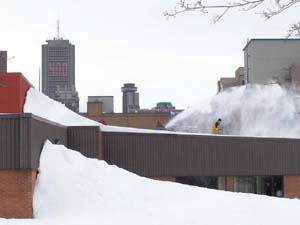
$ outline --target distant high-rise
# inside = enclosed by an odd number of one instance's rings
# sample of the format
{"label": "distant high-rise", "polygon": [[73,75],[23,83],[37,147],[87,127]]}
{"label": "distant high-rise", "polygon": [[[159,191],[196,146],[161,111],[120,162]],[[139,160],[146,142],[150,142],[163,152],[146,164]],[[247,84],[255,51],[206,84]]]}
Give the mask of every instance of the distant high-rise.
{"label": "distant high-rise", "polygon": [[7,51],[0,51],[0,72],[7,72]]}
{"label": "distant high-rise", "polygon": [[127,113],[131,112],[140,108],[139,105],[139,93],[137,93],[137,88],[134,83],[125,83],[123,87],[121,89],[123,93],[123,113]]}
{"label": "distant high-rise", "polygon": [[59,23],[58,28],[57,37],[52,40],[46,40],[47,44],[42,45],[42,92],[47,95],[51,98],[60,102],[64,104],[73,111],[78,112],[79,110],[79,99],[78,94],[75,87],[75,46],[69,42],[70,41],[59,37]]}

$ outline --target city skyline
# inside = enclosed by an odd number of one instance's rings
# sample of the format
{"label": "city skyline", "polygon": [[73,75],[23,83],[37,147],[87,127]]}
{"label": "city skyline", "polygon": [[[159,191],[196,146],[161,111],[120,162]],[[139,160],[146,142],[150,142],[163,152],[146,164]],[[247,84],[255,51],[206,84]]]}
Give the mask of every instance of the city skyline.
{"label": "city skyline", "polygon": [[39,85],[38,71],[41,65],[40,54],[40,45],[47,39],[52,39],[56,33],[56,21],[59,16],[61,23],[61,36],[72,41],[76,48],[76,83],[80,98],[81,111],[85,110],[87,96],[100,95],[114,95],[115,111],[120,112],[122,108],[122,93],[119,88],[125,83],[135,83],[139,88],[141,108],[152,108],[157,102],[164,101],[172,102],[178,108],[185,108],[201,102],[217,93],[217,82],[220,77],[233,77],[236,69],[243,65],[243,51],[247,38],[283,38],[290,23],[294,22],[298,11],[293,9],[268,21],[252,13],[244,14],[237,12],[227,16],[216,25],[212,25],[210,18],[196,13],[183,15],[176,18],[167,20],[162,15],[163,11],[172,7],[175,1],[163,2],[156,0],[142,3],[136,0],[111,2],[88,1],[84,3],[71,1],[46,1],[42,3],[36,0],[31,0],[25,3],[13,0],[3,3],[6,10],[1,14],[1,18],[12,18],[8,20],[0,20],[1,27],[6,31],[4,35],[0,37],[0,49],[8,51],[9,57],[16,56],[8,62],[8,71],[21,71],[37,89]]}

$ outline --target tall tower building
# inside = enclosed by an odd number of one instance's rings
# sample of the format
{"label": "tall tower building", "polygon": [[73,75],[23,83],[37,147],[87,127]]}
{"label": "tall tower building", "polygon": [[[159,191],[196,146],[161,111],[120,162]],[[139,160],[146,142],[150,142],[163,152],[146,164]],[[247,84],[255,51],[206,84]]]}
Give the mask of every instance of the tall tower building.
{"label": "tall tower building", "polygon": [[64,104],[73,111],[78,112],[79,110],[79,99],[78,94],[75,87],[75,46],[69,42],[69,40],[64,39],[59,36],[59,23],[58,21],[57,30],[57,37],[52,40],[46,40],[47,44],[42,45],[42,92],[51,98],[60,102]]}
{"label": "tall tower building", "polygon": [[7,72],[7,51],[0,51],[0,72]]}
{"label": "tall tower building", "polygon": [[134,83],[125,83],[123,87],[121,89],[123,93],[123,113],[128,113],[140,108],[139,105],[139,93],[137,93],[137,88]]}

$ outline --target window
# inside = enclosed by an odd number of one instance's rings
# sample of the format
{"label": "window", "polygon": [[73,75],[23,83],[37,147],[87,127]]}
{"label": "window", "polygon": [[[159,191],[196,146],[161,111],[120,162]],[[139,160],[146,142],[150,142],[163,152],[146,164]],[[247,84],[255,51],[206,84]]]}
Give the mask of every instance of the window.
{"label": "window", "polygon": [[243,176],[241,177],[234,177],[234,190],[235,192],[252,193],[257,193],[256,188],[256,177],[252,176]]}
{"label": "window", "polygon": [[225,190],[226,185],[225,178],[226,177],[208,176],[187,176],[183,177],[177,177],[175,181],[183,184],[187,184],[200,187],[212,188],[213,189]]}
{"label": "window", "polygon": [[271,196],[283,197],[283,176],[237,176],[239,177],[234,177],[234,191],[237,192],[250,193],[254,193],[266,195]]}

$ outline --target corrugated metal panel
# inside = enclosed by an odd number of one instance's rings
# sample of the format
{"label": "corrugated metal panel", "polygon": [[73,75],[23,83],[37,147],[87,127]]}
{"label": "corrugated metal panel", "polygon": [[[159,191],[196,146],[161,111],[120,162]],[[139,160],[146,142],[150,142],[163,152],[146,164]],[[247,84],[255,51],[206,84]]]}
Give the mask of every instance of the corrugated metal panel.
{"label": "corrugated metal panel", "polygon": [[100,145],[99,140],[100,142],[99,134],[100,136],[100,131],[98,126],[72,126],[67,128],[67,136],[68,142],[67,144],[68,148],[79,151],[81,153],[86,156],[90,158],[100,158]]}
{"label": "corrugated metal panel", "polygon": [[47,120],[38,117],[28,113],[20,113],[18,114],[1,114],[0,117],[0,169],[37,169],[38,167],[40,154],[44,143],[47,139],[53,142],[55,138],[59,137],[61,144],[67,144],[67,128]]}
{"label": "corrugated metal panel", "polygon": [[300,174],[300,139],[274,138],[235,137],[225,136],[195,135],[161,134],[123,133],[113,132],[104,132],[103,137],[104,144],[105,160],[111,164],[115,164],[120,167],[144,176],[231,176],[254,175],[275,175]]}
{"label": "corrugated metal panel", "polygon": [[30,141],[30,148],[27,154],[31,156],[27,159],[30,160],[30,168],[32,168],[37,169],[39,165],[39,162],[41,151],[43,147],[45,141],[48,140],[54,143],[55,139],[59,140],[59,144],[67,146],[67,127],[61,125],[33,115],[32,115],[30,119],[30,137],[29,135]]}
{"label": "corrugated metal panel", "polygon": [[20,127],[18,119],[13,117],[4,118],[0,117],[0,168],[13,168],[17,166],[15,158],[18,158],[19,142],[20,136],[19,127]]}
{"label": "corrugated metal panel", "polygon": [[30,141],[31,133],[31,114],[20,114],[18,119],[19,121],[19,128],[20,136],[18,152],[17,157],[15,157],[15,159],[16,163],[17,163],[15,168],[31,168],[31,154],[32,156],[31,149],[31,139]]}

